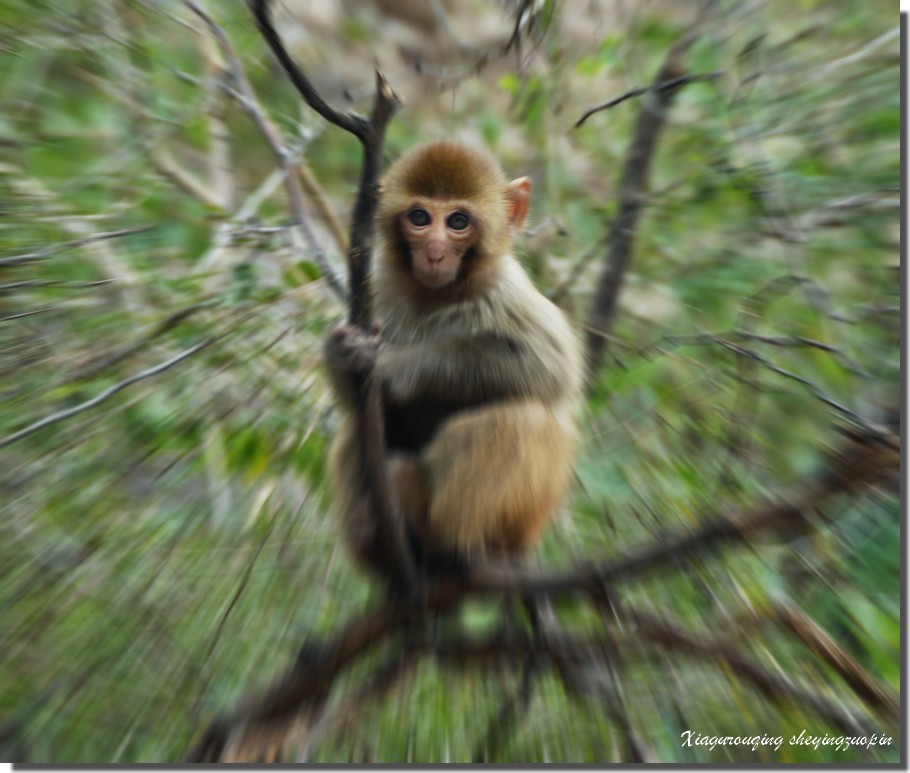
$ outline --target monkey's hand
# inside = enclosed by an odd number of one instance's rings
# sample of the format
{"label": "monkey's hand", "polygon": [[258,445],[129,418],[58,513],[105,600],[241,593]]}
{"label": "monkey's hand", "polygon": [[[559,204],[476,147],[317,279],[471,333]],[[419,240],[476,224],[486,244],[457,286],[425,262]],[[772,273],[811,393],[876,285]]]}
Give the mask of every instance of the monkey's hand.
{"label": "monkey's hand", "polygon": [[375,325],[372,331],[366,332],[356,326],[346,323],[341,323],[330,331],[324,344],[324,358],[331,373],[353,377],[362,377],[368,374],[376,364],[382,344],[382,339],[377,333]]}
{"label": "monkey's hand", "polygon": [[358,385],[376,366],[383,343],[375,325],[371,332],[366,332],[356,326],[343,322],[331,330],[326,338],[323,351],[325,361],[334,390],[343,404],[351,406],[355,403]]}

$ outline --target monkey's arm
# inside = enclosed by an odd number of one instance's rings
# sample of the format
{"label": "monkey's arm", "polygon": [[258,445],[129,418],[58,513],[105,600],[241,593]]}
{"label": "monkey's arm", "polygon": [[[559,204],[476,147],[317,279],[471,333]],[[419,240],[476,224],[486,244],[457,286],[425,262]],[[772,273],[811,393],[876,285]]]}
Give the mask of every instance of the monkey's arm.
{"label": "monkey's arm", "polygon": [[385,392],[392,401],[401,403],[417,398],[463,402],[467,404],[478,404],[497,399],[538,397],[546,401],[560,399],[567,390],[565,361],[554,342],[543,336],[537,341],[521,341],[491,334],[478,337],[449,339],[396,347],[387,345],[379,354],[378,368]]}

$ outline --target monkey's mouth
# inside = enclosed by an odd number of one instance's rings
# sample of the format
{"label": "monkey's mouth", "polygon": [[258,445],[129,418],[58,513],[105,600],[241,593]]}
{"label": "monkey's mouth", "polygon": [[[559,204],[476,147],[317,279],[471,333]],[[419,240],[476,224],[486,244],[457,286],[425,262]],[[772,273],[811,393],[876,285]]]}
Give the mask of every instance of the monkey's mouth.
{"label": "monkey's mouth", "polygon": [[454,279],[454,273],[447,269],[420,268],[415,273],[420,283],[430,289],[440,289],[450,284]]}

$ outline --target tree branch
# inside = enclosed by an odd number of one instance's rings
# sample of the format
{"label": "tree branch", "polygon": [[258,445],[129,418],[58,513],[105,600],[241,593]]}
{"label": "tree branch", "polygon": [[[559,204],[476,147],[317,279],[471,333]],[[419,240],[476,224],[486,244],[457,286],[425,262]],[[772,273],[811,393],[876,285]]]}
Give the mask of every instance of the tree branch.
{"label": "tree branch", "polygon": [[865,669],[824,630],[799,608],[791,603],[778,610],[778,617],[809,649],[832,667],[850,687],[854,692],[889,720],[895,727],[900,724],[900,704],[894,695],[875,680],[869,672]]}
{"label": "tree branch", "polygon": [[345,300],[348,294],[343,282],[332,265],[310,226],[296,164],[277,126],[270,120],[259,102],[247,77],[241,61],[227,34],[196,0],[184,0],[185,4],[203,20],[218,43],[224,56],[228,61],[230,76],[235,88],[230,91],[253,121],[267,142],[283,172],[285,186],[298,229],[324,275],[329,286],[341,300]]}
{"label": "tree branch", "polygon": [[502,748],[519,722],[527,713],[531,700],[534,681],[538,668],[533,655],[527,655],[523,664],[519,682],[513,693],[506,698],[490,724],[481,742],[472,754],[473,763],[495,762]]}
{"label": "tree branch", "polygon": [[[379,195],[379,178],[385,132],[391,119],[400,107],[400,100],[381,73],[377,70],[375,95],[369,120],[355,114],[337,111],[324,100],[286,50],[273,25],[269,0],[250,0],[250,6],[260,31],[306,103],[328,121],[357,137],[362,146],[363,156],[359,186],[352,214],[347,258],[350,291],[349,302],[349,322],[366,330],[370,330],[372,317],[372,298],[369,286],[370,267],[373,248],[374,224]],[[377,525],[376,533],[382,548],[379,556],[386,574],[395,588],[412,594],[417,586],[414,561],[406,542],[403,520],[397,508],[385,458],[385,431],[379,383],[368,374],[358,385],[356,411],[362,428],[364,468]]]}
{"label": "tree branch", "polygon": [[641,211],[645,204],[649,182],[650,165],[670,108],[680,87],[693,76],[686,76],[682,58],[700,34],[700,21],[693,29],[672,46],[652,85],[643,89],[650,94],[638,115],[621,179],[618,210],[610,230],[608,254],[590,310],[587,324],[586,345],[588,369],[592,384],[601,366],[607,343],[607,336],[611,333],[621,288],[632,258],[637,225]]}
{"label": "tree branch", "polygon": [[650,92],[674,90],[684,85],[715,79],[723,75],[722,70],[708,73],[684,75],[667,81],[655,83],[648,86],[633,89],[618,97],[586,111],[572,127],[578,129],[592,116],[597,113],[611,108],[631,98],[644,95]]}
{"label": "tree branch", "polygon": [[[96,407],[129,386],[152,377],[157,376],[212,345],[231,335],[242,322],[242,320],[223,333],[206,339],[160,364],[129,377],[104,390],[93,398],[71,407],[53,413],[5,437],[0,439],[0,448],[5,447],[47,427]],[[250,315],[246,314],[244,320]]]}
{"label": "tree branch", "polygon": [[[604,598],[606,584],[635,577],[732,543],[742,542],[760,531],[806,523],[812,512],[837,495],[886,478],[900,468],[899,440],[859,428],[816,476],[737,515],[725,511],[705,518],[701,528],[676,534],[632,552],[568,572],[545,573],[488,565],[472,567],[466,576],[446,576],[423,588],[421,597],[388,598],[324,642],[303,645],[293,668],[274,684],[210,726],[188,758],[194,762],[217,762],[232,749],[253,749],[258,738],[270,744],[285,739],[290,728],[303,717],[317,726],[338,676],[397,632],[404,633],[403,642],[363,693],[366,698],[388,688],[418,657],[430,654],[441,661],[464,665],[493,659],[512,664],[548,662],[565,672],[581,673],[583,665],[607,661],[621,644],[635,653],[642,643],[725,664],[773,701],[800,701],[840,727],[853,728],[857,725],[848,712],[753,663],[725,640],[700,638],[655,616],[628,615],[636,627],[629,633],[609,638],[572,636],[554,627],[540,636],[509,628],[482,640],[458,634],[440,642],[425,640],[413,644],[410,634],[440,613],[451,613],[467,596],[484,595],[530,598],[541,595],[582,594],[598,602]],[[358,137],[364,154],[347,255],[350,278],[349,322],[369,331],[372,315],[369,280],[382,145],[387,124],[398,107],[398,100],[380,73],[376,77],[376,92],[370,119],[335,110],[324,101],[284,48],[272,24],[268,0],[250,0],[260,30],[305,101],[325,119]],[[674,93],[680,84],[654,90],[653,103],[642,111],[623,177],[622,205],[613,226],[613,239],[601,290],[606,286],[609,304],[594,305],[595,331],[602,337],[611,321],[620,282],[630,259],[633,234],[642,203],[650,160]],[[381,402],[377,385],[367,376],[359,386],[357,411],[364,439],[363,460],[386,558],[388,578],[399,588],[414,588],[413,567],[386,470]],[[658,77],[658,85],[683,77],[680,60],[698,35],[694,30],[672,47]],[[505,709],[498,724],[507,725],[511,709]],[[530,667],[525,677],[530,687]]]}
{"label": "tree branch", "polygon": [[716,550],[732,543],[743,542],[759,533],[782,527],[804,526],[813,512],[837,496],[880,481],[897,473],[900,468],[900,439],[894,436],[883,437],[856,431],[844,446],[832,455],[828,464],[806,483],[776,493],[743,514],[720,513],[703,517],[701,527],[675,534],[636,550],[626,551],[625,556],[591,564],[586,568],[560,573],[544,573],[487,565],[474,568],[468,581],[468,590],[473,593],[554,594],[578,592],[598,587],[603,583],[631,579],[665,566],[674,566],[677,561]]}
{"label": "tree branch", "polygon": [[97,241],[123,237],[145,232],[155,229],[157,225],[149,225],[92,234],[72,240],[52,245],[38,251],[0,259],[0,268],[15,266],[32,262],[45,260],[61,252],[79,247]]}
{"label": "tree branch", "polygon": [[374,126],[372,122],[354,113],[337,111],[324,100],[308,78],[287,51],[273,25],[269,0],[250,0],[250,6],[259,30],[295,87],[308,105],[327,121],[354,135],[364,144],[368,142]]}
{"label": "tree branch", "polygon": [[722,661],[735,673],[754,686],[757,691],[776,704],[790,704],[802,709],[808,708],[824,720],[848,735],[871,735],[874,731],[859,720],[841,704],[827,699],[811,690],[792,683],[789,678],[773,673],[758,663],[743,656],[739,649],[724,639],[696,637],[679,626],[661,619],[655,615],[636,613],[631,617],[637,622],[639,636],[648,643],[656,646],[714,662]]}

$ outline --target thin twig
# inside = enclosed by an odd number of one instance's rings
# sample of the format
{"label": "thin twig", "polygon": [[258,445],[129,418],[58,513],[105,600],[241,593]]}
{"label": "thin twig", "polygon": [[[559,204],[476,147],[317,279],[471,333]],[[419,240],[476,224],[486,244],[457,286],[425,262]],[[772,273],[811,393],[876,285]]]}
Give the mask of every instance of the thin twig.
{"label": "thin twig", "polygon": [[745,330],[732,330],[724,333],[702,333],[687,335],[666,334],[656,342],[639,347],[633,354],[640,354],[662,345],[675,346],[703,345],[708,344],[719,345],[724,341],[736,340],[751,341],[779,348],[812,348],[832,355],[841,362],[844,368],[851,373],[867,380],[872,378],[871,374],[860,366],[850,357],[837,347],[819,340],[801,336],[773,336],[760,334]]}
{"label": "thin twig", "polygon": [[841,403],[826,395],[818,385],[798,374],[776,365],[766,358],[753,350],[741,345],[719,339],[717,344],[740,356],[749,358],[771,371],[800,384],[806,388],[812,396],[858,424],[872,426],[861,416]]}
{"label": "thin twig", "polygon": [[56,412],[23,428],[0,440],[1,449],[38,431],[91,409],[97,406],[133,384],[157,376],[212,345],[222,340],[234,332],[239,325],[248,318],[249,313],[223,333],[206,339],[160,364],[121,381],[105,390],[93,398],[77,405]]}
{"label": "thin twig", "polygon": [[183,0],[187,7],[200,17],[215,37],[228,63],[231,79],[234,85],[230,92],[251,118],[268,144],[284,173],[284,180],[291,208],[294,213],[296,224],[315,261],[322,271],[329,286],[341,300],[345,300],[348,294],[344,284],[313,231],[306,210],[305,200],[296,169],[296,165],[278,128],[268,117],[261,105],[250,83],[238,54],[226,32],[196,0]]}
{"label": "thin twig", "polygon": [[4,284],[0,284],[0,294],[10,293],[25,289],[52,287],[56,289],[88,289],[100,286],[109,285],[117,282],[119,280],[112,278],[90,281],[43,280],[26,280]]}
{"label": "thin twig", "polygon": [[168,150],[162,147],[155,148],[149,140],[145,144],[151,162],[155,169],[164,177],[185,193],[217,212],[223,210],[225,202],[215,189],[200,180],[176,160]]}
{"label": "thin twig", "polygon": [[[146,73],[137,66],[129,52],[137,53],[144,58],[150,55],[142,38],[143,30],[137,18],[126,10],[124,4],[109,1],[103,23],[111,24],[114,28],[111,37],[122,44],[113,48],[113,57],[103,77],[88,75],[94,85],[124,104],[133,116],[133,125],[153,167],[175,186],[213,211],[224,212],[229,210],[229,201],[232,184],[227,185],[209,170],[207,180],[203,180],[175,158],[168,149],[159,144],[171,138],[172,131],[159,138],[153,137],[153,126],[163,123],[150,107],[154,100],[149,98],[152,88]],[[215,92],[213,77],[208,77],[197,84],[206,91],[206,113],[213,109],[219,100],[223,101],[223,91]],[[203,61],[209,70],[213,58],[217,58],[211,36],[202,36],[201,43]],[[221,142],[228,142],[224,125],[217,131]],[[209,121],[211,148],[219,144],[213,137],[215,130]]]}
{"label": "thin twig", "polygon": [[777,610],[778,617],[810,650],[829,664],[854,691],[857,695],[880,712],[895,725],[900,722],[900,704],[894,695],[875,680],[872,675],[845,650],[832,639],[829,634],[805,613],[794,605],[788,604]]}
{"label": "thin twig", "polygon": [[750,683],[766,698],[776,704],[788,704],[811,711],[828,723],[849,735],[871,735],[872,730],[839,703],[829,700],[809,689],[793,684],[789,678],[775,674],[756,662],[744,657],[740,649],[727,640],[718,637],[710,638],[697,637],[675,624],[648,613],[636,612],[629,615],[638,627],[637,634],[647,643],[713,662],[722,661],[746,682]]}
{"label": "thin twig", "polygon": [[250,6],[260,32],[295,87],[308,105],[327,121],[354,135],[363,143],[368,142],[372,126],[369,120],[352,112],[337,111],[326,102],[288,52],[273,25],[269,0],[250,0]]}
{"label": "thin twig", "polygon": [[227,122],[226,111],[228,95],[223,87],[225,79],[229,77],[214,35],[201,37],[200,48],[207,77],[204,82],[205,96],[205,109],[208,133],[207,176],[213,188],[221,197],[223,209],[228,212],[234,211],[237,184],[233,166],[232,137]]}
{"label": "thin twig", "polygon": [[495,762],[504,744],[508,739],[517,721],[527,714],[532,695],[532,689],[534,685],[534,678],[538,670],[535,657],[528,655],[524,663],[518,685],[513,694],[506,698],[490,725],[483,739],[471,756],[474,763]]}
{"label": "thin twig", "polygon": [[348,248],[348,242],[344,227],[327,200],[326,193],[321,186],[306,161],[301,159],[296,166],[302,184],[307,193],[314,202],[340,253],[346,253]]}
{"label": "thin twig", "polygon": [[64,251],[77,248],[93,242],[133,235],[146,232],[155,229],[156,225],[150,225],[93,234],[57,244],[38,251],[0,259],[0,267],[6,267],[19,265],[27,263],[45,260]]}
{"label": "thin twig", "polygon": [[824,66],[815,76],[821,79],[829,77],[832,71],[845,65],[853,63],[860,60],[875,51],[886,43],[899,38],[901,31],[899,26],[896,26],[871,41],[858,50],[853,53],[831,62]]}
{"label": "thin twig", "polygon": [[586,111],[574,125],[573,129],[579,128],[594,114],[613,107],[631,98],[641,96],[650,92],[672,90],[688,84],[715,79],[725,74],[722,70],[708,73],[696,74],[688,74],[666,81],[655,83],[648,86],[633,89],[618,97]]}
{"label": "thin twig", "polygon": [[187,306],[169,314],[144,335],[112,353],[101,355],[79,368],[65,383],[89,379],[106,369],[122,362],[143,348],[151,341],[176,327],[181,323],[204,309],[209,308],[217,304],[218,300],[212,299]]}

